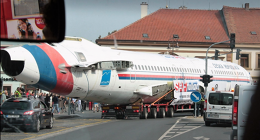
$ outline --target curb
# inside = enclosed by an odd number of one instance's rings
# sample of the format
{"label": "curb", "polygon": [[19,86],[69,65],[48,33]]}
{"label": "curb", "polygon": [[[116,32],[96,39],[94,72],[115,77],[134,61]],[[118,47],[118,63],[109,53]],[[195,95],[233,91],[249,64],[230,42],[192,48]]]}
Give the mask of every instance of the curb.
{"label": "curb", "polygon": [[57,119],[67,119],[71,118],[82,117],[80,115],[76,114],[72,114],[70,115],[57,115],[55,116],[54,114],[54,118]]}

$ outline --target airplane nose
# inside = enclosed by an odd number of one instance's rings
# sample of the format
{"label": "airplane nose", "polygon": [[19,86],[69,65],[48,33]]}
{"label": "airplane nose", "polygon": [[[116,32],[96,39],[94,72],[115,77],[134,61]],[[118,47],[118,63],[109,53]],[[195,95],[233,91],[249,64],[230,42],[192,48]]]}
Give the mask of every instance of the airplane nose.
{"label": "airplane nose", "polygon": [[24,67],[24,60],[21,59],[19,60],[20,59],[16,60],[18,59],[11,60],[11,56],[10,56],[9,52],[8,52],[5,50],[1,50],[1,62],[2,68],[5,74],[9,75],[10,76],[16,76],[18,75],[23,71]]}

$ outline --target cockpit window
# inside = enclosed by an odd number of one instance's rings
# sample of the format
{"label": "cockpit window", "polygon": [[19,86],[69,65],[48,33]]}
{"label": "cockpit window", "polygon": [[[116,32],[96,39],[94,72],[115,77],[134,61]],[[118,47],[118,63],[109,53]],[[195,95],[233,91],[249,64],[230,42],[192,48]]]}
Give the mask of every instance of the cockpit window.
{"label": "cockpit window", "polygon": [[75,52],[78,58],[81,62],[86,62],[86,59],[83,53],[79,52]]}

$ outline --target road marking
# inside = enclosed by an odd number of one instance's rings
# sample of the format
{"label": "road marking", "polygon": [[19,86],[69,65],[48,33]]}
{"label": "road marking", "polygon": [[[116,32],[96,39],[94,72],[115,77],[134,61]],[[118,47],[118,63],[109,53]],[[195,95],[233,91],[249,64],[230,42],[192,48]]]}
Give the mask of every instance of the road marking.
{"label": "road marking", "polygon": [[[167,139],[167,140],[178,136],[193,130],[198,128],[202,126],[203,125],[195,126],[197,127],[193,126],[192,127],[191,129],[177,129],[178,130],[180,131],[181,130],[185,130],[187,131],[176,132],[176,135],[170,136],[169,138],[169,134],[172,134],[173,133],[169,131],[176,130],[176,129],[173,129],[177,127],[176,126],[181,120],[182,119],[184,118],[181,118],[177,120],[175,124],[164,133],[158,140],[162,140]],[[177,126],[178,128],[182,128],[185,126],[181,127]],[[165,135],[167,135],[168,133],[168,136]]]}
{"label": "road marking", "polygon": [[181,119],[181,118],[177,120],[175,124],[162,135],[158,140],[162,140],[167,134],[168,133],[176,126]]}
{"label": "road marking", "polygon": [[87,127],[89,127],[101,124],[106,123],[112,120],[107,120],[103,121],[105,120],[100,121],[99,119],[99,121],[91,123],[86,123],[81,125],[70,127],[55,131],[47,133],[42,133],[44,134],[37,135],[23,139],[21,140],[31,140],[29,139],[38,140],[45,139],[51,137],[59,135],[73,131]]}

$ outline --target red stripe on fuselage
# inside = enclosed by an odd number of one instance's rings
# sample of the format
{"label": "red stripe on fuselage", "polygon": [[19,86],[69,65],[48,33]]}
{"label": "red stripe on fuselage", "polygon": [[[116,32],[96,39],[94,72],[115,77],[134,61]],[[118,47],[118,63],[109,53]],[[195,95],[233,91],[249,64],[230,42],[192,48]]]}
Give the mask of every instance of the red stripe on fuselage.
{"label": "red stripe on fuselage", "polygon": [[58,67],[60,64],[64,63],[66,67],[68,65],[64,58],[63,58],[59,52],[52,47],[47,44],[43,43],[40,45],[36,45],[39,47],[46,53],[52,62],[56,72],[57,78],[57,83],[55,87],[55,88],[50,91],[51,92],[63,95],[67,95],[72,92],[73,88],[73,79],[72,74],[70,70],[65,68],[64,71],[68,72],[65,74],[60,73],[60,69]]}
{"label": "red stripe on fuselage", "polygon": [[[192,80],[192,79],[196,80],[201,79],[201,78],[197,76],[198,77],[194,76],[177,76],[171,75],[173,76],[169,75],[151,75],[137,74],[133,75],[135,74],[130,75],[132,74],[118,74],[119,77],[130,77],[130,76],[134,77],[132,76],[137,77],[152,78],[174,78],[178,79],[181,78],[188,79]],[[213,80],[219,80],[234,81],[245,81],[249,82],[250,81],[249,79],[235,78],[220,78],[216,77],[214,78],[213,76]]]}

